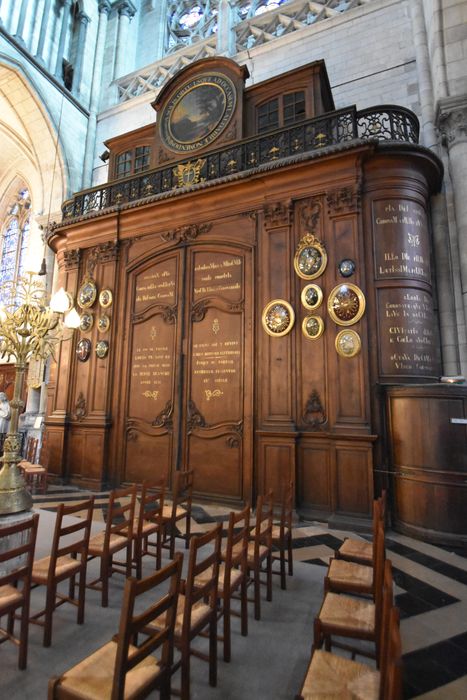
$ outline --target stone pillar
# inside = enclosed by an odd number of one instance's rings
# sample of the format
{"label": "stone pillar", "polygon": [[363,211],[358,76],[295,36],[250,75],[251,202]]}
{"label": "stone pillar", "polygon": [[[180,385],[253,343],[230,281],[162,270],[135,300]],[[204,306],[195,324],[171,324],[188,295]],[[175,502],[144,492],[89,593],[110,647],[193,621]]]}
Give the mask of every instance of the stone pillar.
{"label": "stone pillar", "polygon": [[115,79],[124,74],[126,66],[125,63],[126,53],[128,49],[127,42],[128,31],[131,18],[135,15],[136,9],[132,3],[128,1],[123,1],[118,7],[118,23],[114,69],[113,78]]}
{"label": "stone pillar", "polygon": [[80,91],[84,56],[86,45],[86,39],[87,27],[91,19],[84,12],[80,12],[78,15],[79,26],[78,39],[78,49],[76,61],[74,68],[73,81],[73,89],[74,93],[79,95]]}
{"label": "stone pillar", "polygon": [[51,0],[45,0],[43,11],[38,43],[36,54],[36,58],[38,58],[41,62],[43,59],[43,54],[46,35],[50,16],[50,10]]}
{"label": "stone pillar", "polygon": [[218,17],[217,44],[217,53],[222,55],[233,56],[236,52],[235,35],[233,27],[234,23],[234,7],[235,3],[230,0],[219,0]]}
{"label": "stone pillar", "polygon": [[62,63],[68,26],[70,15],[70,9],[72,0],[64,0],[62,11],[60,35],[55,70],[55,77],[61,81],[63,77],[62,74]]}
{"label": "stone pillar", "polygon": [[[467,324],[467,94],[440,100],[438,106],[438,122],[443,144],[448,150],[450,172],[453,186],[455,215],[458,233],[458,250],[461,284],[461,289],[465,323]],[[460,347],[462,374],[467,377],[467,344],[464,340]]]}
{"label": "stone pillar", "polygon": [[91,186],[93,160],[97,122],[97,112],[99,108],[99,101],[101,89],[103,58],[104,53],[108,19],[111,9],[111,3],[107,0],[101,0],[98,5],[99,13],[99,19],[96,46],[94,60],[94,69],[90,100],[90,117],[89,115],[83,170],[83,176],[82,187],[85,188]]}
{"label": "stone pillar", "polygon": [[24,43],[24,39],[23,37],[25,22],[29,1],[30,0],[22,0],[18,22],[16,29],[15,38],[22,43]]}
{"label": "stone pillar", "polygon": [[163,58],[166,53],[168,24],[167,22],[168,10],[168,0],[158,0],[158,2],[153,3],[154,8],[153,11],[155,18],[150,21],[153,26],[152,32],[154,39],[153,48],[154,46],[153,60],[158,60]]}
{"label": "stone pillar", "polygon": [[[431,204],[434,247],[436,258],[436,275],[443,367],[443,375],[457,375],[460,371],[458,349],[459,341],[451,263],[451,249],[445,192],[432,198]],[[427,147],[432,149],[439,157],[443,157],[435,127],[435,109],[428,41],[422,0],[413,0],[409,6],[411,18],[419,88],[421,116],[421,142]]]}

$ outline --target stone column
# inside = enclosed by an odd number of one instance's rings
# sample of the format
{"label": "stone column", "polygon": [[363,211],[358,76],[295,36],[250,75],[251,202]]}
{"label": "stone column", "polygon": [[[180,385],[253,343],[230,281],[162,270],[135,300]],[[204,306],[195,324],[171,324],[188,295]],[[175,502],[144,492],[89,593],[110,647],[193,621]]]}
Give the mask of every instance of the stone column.
{"label": "stone column", "polygon": [[60,35],[55,70],[55,77],[61,81],[62,79],[62,63],[68,26],[70,15],[70,9],[72,0],[64,0],[62,11]]}
{"label": "stone column", "polygon": [[29,2],[29,0],[22,0],[18,22],[16,29],[15,38],[24,44],[24,40],[23,36],[26,16],[27,11]]}
{"label": "stone column", "polygon": [[41,62],[43,59],[43,53],[46,35],[49,21],[51,0],[45,0],[43,11],[38,43],[36,54],[36,58],[38,58]]}
{"label": "stone column", "polygon": [[152,13],[154,19],[151,19],[153,42],[153,60],[155,61],[164,57],[167,43],[167,26],[168,0],[158,0],[158,2],[154,2]]}
{"label": "stone column", "polygon": [[126,66],[125,63],[126,53],[128,49],[127,42],[128,31],[131,18],[135,15],[136,9],[134,5],[128,1],[123,1],[118,7],[118,23],[114,70],[113,76],[114,80],[124,74]]}
{"label": "stone column", "polygon": [[74,68],[73,81],[73,92],[79,95],[80,91],[83,65],[83,61],[86,45],[86,39],[87,27],[91,19],[84,12],[80,12],[78,15],[79,26],[78,39],[78,49],[77,56]]}
{"label": "stone column", "polygon": [[235,3],[230,0],[219,0],[218,17],[217,44],[217,53],[224,55],[231,56],[236,53],[235,36],[233,27],[234,23],[234,7]]}
{"label": "stone column", "polygon": [[94,69],[90,100],[90,117],[89,117],[83,168],[83,176],[82,187],[85,188],[91,185],[93,161],[97,120],[97,112],[99,108],[99,101],[101,89],[103,62],[108,19],[111,9],[111,3],[107,0],[101,0],[98,5],[99,17],[96,46],[94,60]]}
{"label": "stone column", "polygon": [[[458,233],[458,249],[462,297],[465,323],[467,324],[467,95],[448,97],[439,101],[438,110],[438,122],[443,144],[448,150],[450,172],[453,186],[455,215]],[[464,340],[460,347],[462,374],[467,377],[467,344]]]}
{"label": "stone column", "polygon": [[[458,350],[459,338],[456,314],[455,293],[453,285],[451,261],[452,260],[445,191],[431,199],[433,239],[436,258],[436,267],[435,271],[438,295],[440,328],[443,366],[443,375],[457,375],[460,371]],[[428,41],[422,0],[413,0],[409,6],[411,18],[419,89],[421,116],[421,138],[423,145],[431,149],[440,157],[444,155],[441,150],[435,127],[435,109]]]}

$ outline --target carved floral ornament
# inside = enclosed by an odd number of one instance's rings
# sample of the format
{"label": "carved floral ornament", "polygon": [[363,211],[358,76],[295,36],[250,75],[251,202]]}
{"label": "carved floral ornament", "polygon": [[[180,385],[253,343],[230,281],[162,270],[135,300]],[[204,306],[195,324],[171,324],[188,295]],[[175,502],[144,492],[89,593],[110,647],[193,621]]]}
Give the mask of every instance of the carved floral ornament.
{"label": "carved floral ornament", "polygon": [[292,203],[290,200],[286,202],[278,202],[264,207],[264,216],[266,227],[270,228],[282,226],[286,226],[290,224],[293,207]]}
{"label": "carved floral ornament", "polygon": [[359,189],[353,186],[349,186],[329,191],[326,196],[329,216],[345,213],[357,211],[360,209],[361,193]]}
{"label": "carved floral ornament", "polygon": [[467,102],[464,101],[460,102],[458,98],[448,99],[442,102],[438,116],[438,126],[441,142],[446,148],[450,148],[455,145],[467,142]]}

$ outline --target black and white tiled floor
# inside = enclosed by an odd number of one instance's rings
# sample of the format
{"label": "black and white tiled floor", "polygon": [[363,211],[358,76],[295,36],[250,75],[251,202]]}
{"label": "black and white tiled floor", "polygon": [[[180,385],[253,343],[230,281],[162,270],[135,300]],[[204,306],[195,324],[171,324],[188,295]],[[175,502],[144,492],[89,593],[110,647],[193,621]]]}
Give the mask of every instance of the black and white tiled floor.
{"label": "black and white tiled floor", "polygon": [[[403,650],[405,698],[423,700],[465,700],[467,696],[467,552],[438,547],[389,531],[386,537],[387,556],[392,560],[396,587],[396,601],[401,613],[401,630]],[[325,524],[299,522],[294,528],[294,560],[326,567],[329,558],[349,532],[329,530]],[[194,505],[192,511],[192,533],[206,531],[212,523],[227,520],[229,509],[222,506]],[[34,504],[42,509],[54,510],[58,502],[78,502],[86,495],[63,487],[50,487],[47,495],[34,496]],[[104,522],[108,493],[95,493],[95,518]]]}

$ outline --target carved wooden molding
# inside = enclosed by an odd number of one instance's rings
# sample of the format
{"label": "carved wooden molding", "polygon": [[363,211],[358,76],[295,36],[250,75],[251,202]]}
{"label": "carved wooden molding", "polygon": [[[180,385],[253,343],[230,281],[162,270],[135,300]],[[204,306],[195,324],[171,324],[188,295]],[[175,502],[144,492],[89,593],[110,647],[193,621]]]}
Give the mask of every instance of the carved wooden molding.
{"label": "carved wooden molding", "polygon": [[70,270],[79,268],[80,261],[82,252],[81,249],[73,249],[64,251],[64,255],[65,269]]}
{"label": "carved wooden molding", "polygon": [[83,393],[84,392],[80,392],[74,408],[75,417],[78,421],[82,421],[86,417],[87,413],[87,404],[86,399]]}
{"label": "carved wooden molding", "polygon": [[286,202],[278,202],[274,204],[264,206],[264,214],[265,224],[267,228],[271,228],[290,225],[293,211],[293,205],[291,200],[287,200]]}
{"label": "carved wooden molding", "polygon": [[310,427],[311,429],[318,430],[322,429],[322,426],[327,422],[327,418],[325,412],[320,396],[317,390],[313,390],[310,395],[305,407],[302,418],[304,423]]}
{"label": "carved wooden molding", "polygon": [[310,232],[314,232],[317,228],[321,213],[321,201],[317,198],[311,198],[301,203],[300,208],[300,220],[303,227]]}
{"label": "carved wooden molding", "polygon": [[179,227],[161,234],[162,240],[166,242],[173,242],[182,243],[194,240],[199,236],[204,234],[210,231],[212,227],[211,223],[198,225],[194,224]]}
{"label": "carved wooden molding", "polygon": [[103,263],[117,260],[118,256],[119,245],[118,242],[111,241],[101,244],[92,248],[89,254],[86,267],[88,274],[91,278],[98,263]]}
{"label": "carved wooden molding", "polygon": [[165,322],[170,325],[172,325],[176,322],[177,314],[177,306],[161,305],[157,304],[147,308],[144,312],[140,313],[133,313],[131,317],[132,323],[137,323],[145,321],[148,318],[149,312],[153,313],[157,309]]}
{"label": "carved wooden molding", "polygon": [[187,418],[187,432],[190,433],[197,428],[204,428],[208,426],[204,417],[198,409],[195,404],[191,399],[188,403]]}
{"label": "carved wooden molding", "polygon": [[351,212],[356,212],[360,210],[361,198],[361,193],[357,187],[349,186],[329,191],[326,196],[329,216],[334,216],[339,214]]}
{"label": "carved wooden molding", "polygon": [[164,427],[169,431],[167,432],[172,432],[173,426],[173,403],[169,400],[164,407],[160,412],[154,419],[151,424],[152,426],[160,428]]}

